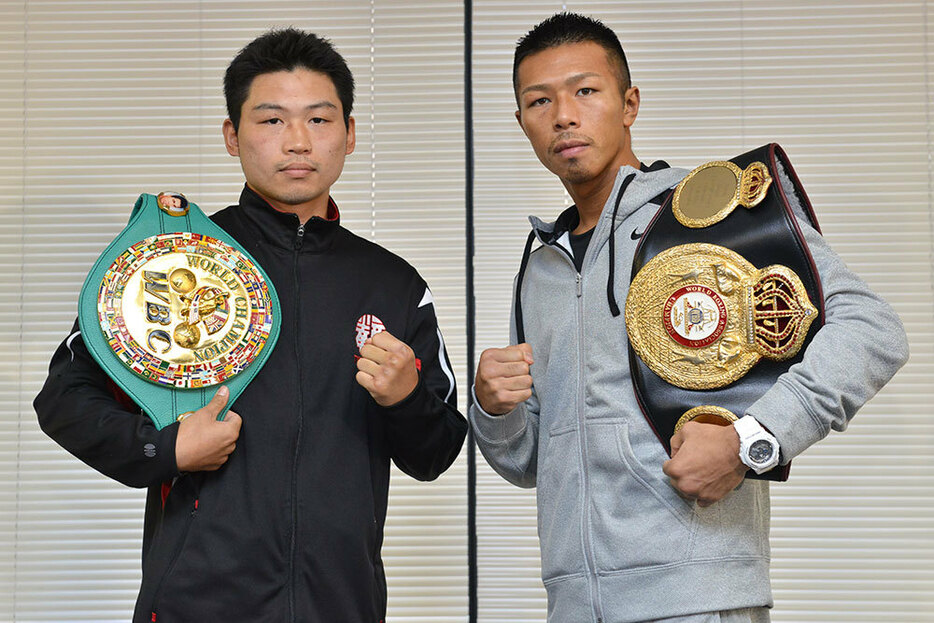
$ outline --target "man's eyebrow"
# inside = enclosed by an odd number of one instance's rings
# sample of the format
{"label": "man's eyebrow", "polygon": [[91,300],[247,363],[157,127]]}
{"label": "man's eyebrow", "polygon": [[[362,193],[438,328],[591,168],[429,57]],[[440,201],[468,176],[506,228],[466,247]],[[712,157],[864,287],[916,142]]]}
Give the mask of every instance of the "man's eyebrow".
{"label": "man's eyebrow", "polygon": [[[323,108],[332,109],[337,109],[337,106],[333,103],[324,99],[323,101],[313,103],[306,106],[304,110],[314,110]],[[271,110],[280,111],[285,110],[285,107],[279,104],[271,103],[260,103],[253,107],[253,111],[266,110]]]}
{"label": "man's eyebrow", "polygon": [[[593,77],[598,77],[602,74],[595,72],[585,72],[573,75],[566,79],[564,83],[566,85],[572,85],[586,78]],[[549,85],[542,83],[544,84],[539,84],[531,85],[523,89],[520,93],[520,97],[530,91],[543,91],[548,90]]]}

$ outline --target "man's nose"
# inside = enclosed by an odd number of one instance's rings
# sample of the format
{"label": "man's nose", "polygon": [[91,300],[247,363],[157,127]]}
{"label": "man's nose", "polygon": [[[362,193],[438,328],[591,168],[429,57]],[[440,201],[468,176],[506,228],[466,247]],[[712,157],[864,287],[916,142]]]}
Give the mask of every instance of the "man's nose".
{"label": "man's nose", "polygon": [[554,114],[554,123],[555,129],[564,130],[571,128],[579,127],[579,118],[576,104],[571,97],[564,96],[560,96],[556,98],[553,108]]}
{"label": "man's nose", "polygon": [[288,153],[307,153],[311,151],[312,145],[311,134],[309,128],[303,124],[291,124],[288,128],[286,140],[284,145]]}

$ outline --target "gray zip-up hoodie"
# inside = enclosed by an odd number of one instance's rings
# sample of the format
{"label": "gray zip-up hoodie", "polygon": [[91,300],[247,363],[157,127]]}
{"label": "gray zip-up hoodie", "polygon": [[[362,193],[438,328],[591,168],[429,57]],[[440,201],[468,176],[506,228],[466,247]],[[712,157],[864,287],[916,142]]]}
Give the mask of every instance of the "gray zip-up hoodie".
{"label": "gray zip-up hoodie", "polygon": [[[596,226],[579,274],[573,264],[568,237],[535,217],[530,219],[542,246],[532,253],[520,288],[525,335],[534,354],[532,398],[506,415],[491,416],[475,405],[469,413],[479,447],[491,466],[508,481],[521,487],[537,487],[538,529],[549,622],[623,623],[772,604],[769,580],[769,483],[750,479],[717,503],[704,509],[678,495],[661,470],[667,454],[647,423],[635,399],[630,374],[624,314],[612,315],[607,292],[610,262],[614,263],[613,293],[621,305],[626,299],[638,233],[644,231],[659,206],[646,202],[679,183],[687,171],[669,168],[645,172],[624,166]],[[819,272],[825,298],[825,325],[816,333],[803,358],[746,411],[776,435],[786,462],[833,430],[843,430],[856,411],[880,389],[907,359],[907,341],[897,314],[844,265],[795,206],[800,224]],[[609,254],[610,229],[616,228],[614,258]],[[624,194],[612,219],[618,192],[624,185]],[[780,171],[781,184],[791,184]]]}

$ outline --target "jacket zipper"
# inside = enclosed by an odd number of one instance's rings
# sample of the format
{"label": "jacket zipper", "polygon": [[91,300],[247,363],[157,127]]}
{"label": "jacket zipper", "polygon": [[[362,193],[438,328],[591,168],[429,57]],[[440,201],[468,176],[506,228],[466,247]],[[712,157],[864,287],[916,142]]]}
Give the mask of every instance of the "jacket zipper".
{"label": "jacket zipper", "polygon": [[168,566],[160,579],[158,586],[154,594],[151,610],[152,617],[151,621],[156,621],[158,605],[161,600],[162,593],[166,579],[172,574],[189,535],[190,534],[191,524],[198,510],[199,498],[195,498],[190,512],[186,521],[185,530],[183,535],[176,547]]}
{"label": "jacket zipper", "polygon": [[591,540],[590,521],[590,480],[588,471],[587,432],[584,413],[585,409],[584,358],[583,353],[584,341],[582,285],[582,276],[579,272],[576,277],[577,293],[577,314],[579,355],[578,362],[578,407],[579,441],[583,484],[582,525],[586,565],[592,604],[597,623],[602,623],[603,618],[595,572],[595,563]]}
{"label": "jacket zipper", "polygon": [[300,224],[297,230],[294,245],[293,281],[295,295],[294,312],[295,357],[297,366],[299,386],[298,391],[297,428],[293,457],[291,491],[291,500],[292,522],[290,534],[289,577],[289,601],[290,621],[296,621],[295,604],[295,564],[298,516],[297,492],[298,466],[299,454],[303,429],[303,389],[302,368],[300,364],[299,314],[300,310],[299,253],[303,245],[305,230],[304,224]]}
{"label": "jacket zipper", "polygon": [[583,319],[582,274],[576,271],[573,258],[569,252],[559,244],[549,245],[560,250],[567,258],[575,272],[577,305],[578,342],[579,346],[578,371],[578,408],[579,442],[583,483],[582,526],[585,556],[585,561],[593,611],[596,617],[596,623],[603,623],[602,609],[596,581],[595,564],[590,532],[590,481],[587,469],[588,461],[584,412],[585,403],[583,347],[584,341]]}

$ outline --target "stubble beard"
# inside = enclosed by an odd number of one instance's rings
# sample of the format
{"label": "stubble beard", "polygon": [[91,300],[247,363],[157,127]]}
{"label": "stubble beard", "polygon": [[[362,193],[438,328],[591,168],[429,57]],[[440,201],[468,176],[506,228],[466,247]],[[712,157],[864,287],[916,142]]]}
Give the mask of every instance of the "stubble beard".
{"label": "stubble beard", "polygon": [[571,159],[568,163],[567,167],[563,175],[559,175],[563,182],[571,184],[578,184],[586,182],[592,178],[591,174],[580,165],[579,161],[575,159]]}
{"label": "stubble beard", "polygon": [[286,185],[282,185],[271,189],[271,198],[284,205],[293,206],[303,205],[316,199],[321,193],[315,189],[307,188],[290,188]]}

